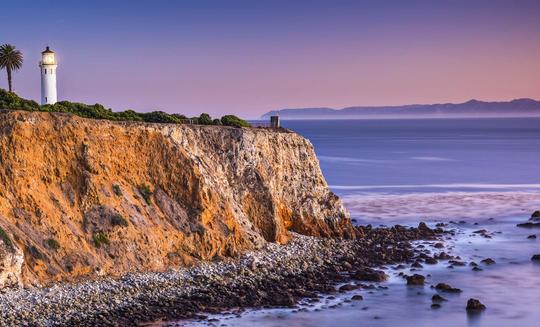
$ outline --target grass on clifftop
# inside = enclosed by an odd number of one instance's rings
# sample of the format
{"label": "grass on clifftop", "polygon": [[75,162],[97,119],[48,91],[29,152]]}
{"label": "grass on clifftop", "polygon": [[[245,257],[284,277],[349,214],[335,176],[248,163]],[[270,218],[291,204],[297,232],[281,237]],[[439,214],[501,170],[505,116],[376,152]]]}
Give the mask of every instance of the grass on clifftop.
{"label": "grass on clifftop", "polygon": [[90,105],[65,101],[58,102],[53,105],[46,105],[40,106],[36,101],[24,99],[13,93],[0,88],[0,109],[6,109],[32,111],[69,113],[85,118],[102,119],[116,121],[126,121],[179,124],[191,122],[195,124],[206,125],[221,125],[237,127],[251,127],[247,121],[233,115],[226,115],[219,119],[214,119],[209,115],[204,113],[197,117],[189,118],[181,114],[171,114],[161,111],[156,111],[145,113],[139,113],[132,110],[127,110],[119,112],[115,112],[111,109],[99,104]]}

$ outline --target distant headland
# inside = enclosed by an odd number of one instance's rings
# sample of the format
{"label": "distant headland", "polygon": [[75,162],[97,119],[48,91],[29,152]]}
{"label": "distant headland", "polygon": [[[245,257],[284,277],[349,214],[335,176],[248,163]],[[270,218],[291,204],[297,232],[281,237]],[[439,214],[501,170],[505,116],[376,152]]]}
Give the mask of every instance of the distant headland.
{"label": "distant headland", "polygon": [[417,104],[397,106],[357,106],[338,109],[325,107],[315,108],[290,108],[271,111],[263,115],[262,118],[266,119],[270,116],[277,115],[286,120],[297,119],[352,119],[381,118],[439,118],[494,117],[540,117],[540,101],[524,98],[503,102],[488,102],[476,100],[471,100],[463,103],[455,104],[451,103],[439,104]]}

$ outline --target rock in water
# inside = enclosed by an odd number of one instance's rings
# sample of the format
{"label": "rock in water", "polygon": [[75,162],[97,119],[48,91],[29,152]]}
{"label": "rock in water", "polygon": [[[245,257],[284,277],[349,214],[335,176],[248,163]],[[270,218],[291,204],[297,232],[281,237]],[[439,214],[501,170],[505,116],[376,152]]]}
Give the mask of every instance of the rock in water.
{"label": "rock in water", "polygon": [[534,261],[540,261],[540,254],[536,254],[532,256],[531,260]]}
{"label": "rock in water", "polygon": [[430,231],[432,230],[425,224],[427,223],[421,222],[420,222],[418,226],[418,228],[421,232]]}
{"label": "rock in water", "polygon": [[487,258],[482,260],[481,259],[481,263],[485,264],[486,265],[491,265],[496,263],[493,259],[489,258]]}
{"label": "rock in water", "polygon": [[407,285],[424,285],[425,279],[426,278],[422,275],[418,274],[414,274],[414,275],[406,277],[407,281]]}
{"label": "rock in water", "polygon": [[531,219],[534,220],[540,220],[540,211],[536,210],[538,211],[533,212],[531,216]]}
{"label": "rock in water", "polygon": [[518,227],[529,228],[540,228],[540,223],[539,223],[525,222],[527,223],[523,223],[517,224]]}
{"label": "rock in water", "polygon": [[466,310],[470,312],[481,311],[486,309],[486,306],[483,304],[477,299],[472,298],[470,299],[469,299],[467,303]]}
{"label": "rock in water", "polygon": [[381,282],[385,281],[388,277],[383,271],[375,270],[369,268],[365,268],[365,269],[358,270],[357,272],[352,275],[353,278],[358,280],[376,282]]}
{"label": "rock in water", "polygon": [[350,284],[346,284],[340,287],[339,287],[338,291],[342,293],[345,292],[357,289],[360,287],[358,285]]}
{"label": "rock in water", "polygon": [[526,238],[531,239],[535,239],[538,237],[534,234],[530,235]]}
{"label": "rock in water", "polygon": [[411,263],[411,267],[414,268],[423,268],[422,264],[418,261],[415,261],[412,265]]}
{"label": "rock in water", "polygon": [[436,264],[438,263],[437,259],[429,257],[430,258],[426,258],[425,261],[426,264]]}
{"label": "rock in water", "polygon": [[446,301],[448,300],[438,294],[434,294],[432,297],[432,301],[433,303],[437,303]]}
{"label": "rock in water", "polygon": [[438,283],[435,288],[440,291],[444,292],[453,293],[458,293],[462,292],[462,290],[457,288],[455,288],[447,284],[443,283]]}

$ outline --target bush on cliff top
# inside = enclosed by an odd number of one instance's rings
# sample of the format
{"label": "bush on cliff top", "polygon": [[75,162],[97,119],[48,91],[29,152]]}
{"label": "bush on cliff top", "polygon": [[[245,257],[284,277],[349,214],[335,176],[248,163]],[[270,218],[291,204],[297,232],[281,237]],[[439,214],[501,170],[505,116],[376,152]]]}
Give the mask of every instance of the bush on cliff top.
{"label": "bush on cliff top", "polygon": [[[188,122],[188,118],[180,114],[171,114],[161,111],[156,111],[145,113],[139,113],[129,109],[125,111],[115,112],[110,108],[106,108],[100,104],[89,105],[80,103],[65,101],[61,101],[51,105],[45,105],[41,106],[36,102],[32,100],[26,100],[13,93],[0,88],[0,109],[7,109],[31,111],[56,112],[69,113],[86,118],[99,119],[103,119],[115,121],[126,121],[179,124]],[[228,115],[224,116],[220,119],[214,119],[209,115],[204,113],[199,116],[189,119],[190,123],[209,125],[224,125],[238,127],[250,127],[248,122],[232,115]]]}
{"label": "bush on cliff top", "polygon": [[226,115],[221,118],[221,122],[223,125],[237,127],[250,127],[250,124],[248,123],[244,120],[234,115]]}
{"label": "bush on cliff top", "polygon": [[0,109],[17,109],[31,111],[39,111],[40,107],[38,103],[32,100],[28,100],[21,98],[14,93],[13,92],[9,92],[5,90],[0,88]]}

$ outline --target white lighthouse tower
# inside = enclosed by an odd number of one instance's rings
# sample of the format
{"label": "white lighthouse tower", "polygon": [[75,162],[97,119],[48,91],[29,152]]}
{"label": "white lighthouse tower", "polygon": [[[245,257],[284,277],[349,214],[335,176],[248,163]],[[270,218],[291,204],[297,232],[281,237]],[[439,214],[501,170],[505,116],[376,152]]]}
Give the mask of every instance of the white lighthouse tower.
{"label": "white lighthouse tower", "polygon": [[46,50],[42,52],[42,59],[39,64],[41,71],[41,105],[49,104],[53,104],[57,102],[56,72],[57,64],[54,52],[50,50],[47,45]]}

